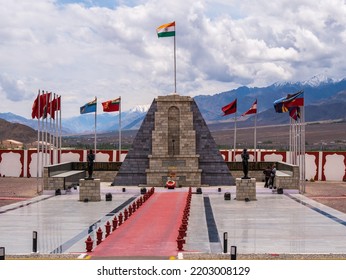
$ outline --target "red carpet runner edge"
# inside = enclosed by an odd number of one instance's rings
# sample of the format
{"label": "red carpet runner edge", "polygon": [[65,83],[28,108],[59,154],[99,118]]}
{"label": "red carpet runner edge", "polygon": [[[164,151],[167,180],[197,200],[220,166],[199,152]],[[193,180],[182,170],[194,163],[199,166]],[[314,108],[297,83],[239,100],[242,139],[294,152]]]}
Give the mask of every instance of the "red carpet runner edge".
{"label": "red carpet runner edge", "polygon": [[176,256],[178,251],[176,242],[179,231],[179,227],[181,223],[188,193],[186,192],[162,192],[160,193],[154,193],[125,221],[114,231],[97,246],[96,246],[92,252],[88,252],[89,256],[101,257],[142,256]]}

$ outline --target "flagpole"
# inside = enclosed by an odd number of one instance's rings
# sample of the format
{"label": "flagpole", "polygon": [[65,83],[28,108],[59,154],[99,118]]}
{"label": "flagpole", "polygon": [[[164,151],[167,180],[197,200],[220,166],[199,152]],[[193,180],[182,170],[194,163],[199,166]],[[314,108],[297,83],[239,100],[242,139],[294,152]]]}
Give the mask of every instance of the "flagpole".
{"label": "flagpole", "polygon": [[121,102],[121,97],[118,98],[120,99],[119,106],[119,163],[121,160],[121,149],[122,151],[121,142],[121,128],[122,130],[121,123],[121,104],[122,100]]}
{"label": "flagpole", "polygon": [[[59,150],[58,141],[58,114],[59,114],[56,109],[54,113],[54,123],[55,121],[54,128],[54,164],[57,164],[58,162],[58,148]],[[59,99],[58,94],[56,94],[57,102],[57,108],[59,108]]]}
{"label": "flagpole", "polygon": [[37,176],[37,195],[39,192],[39,158],[40,160],[39,154],[39,150],[40,132],[40,115],[39,111],[40,105],[40,90],[39,89],[38,94],[37,101],[38,99],[37,109],[37,117],[38,121],[37,128],[37,170],[36,174],[37,172],[36,178]]}
{"label": "flagpole", "polygon": [[289,131],[289,158],[290,162],[288,163],[292,164],[293,163],[292,158],[293,158],[292,155],[292,118],[290,118]]}
{"label": "flagpole", "polygon": [[97,97],[95,96],[96,103],[95,116],[94,132],[94,148],[95,160],[96,158],[96,152],[97,154],[96,147],[96,141],[97,143],[96,137],[97,133],[96,135],[97,127],[96,129],[97,125]]}
{"label": "flagpole", "polygon": [[[53,114],[53,109],[51,109],[52,111],[51,118],[53,119],[52,124],[51,136],[52,142],[52,148],[51,146],[52,152],[51,163],[54,164],[55,164],[56,144],[56,113],[55,115],[56,110],[54,107],[54,112]],[[53,99],[51,107],[55,106],[56,98],[56,94],[54,92],[53,97]],[[54,118],[53,116],[54,113]]]}
{"label": "flagpole", "polygon": [[175,88],[174,93],[178,92],[177,91],[176,78],[176,33],[174,36],[174,84]]}
{"label": "flagpole", "polygon": [[[50,110],[49,115],[50,113],[49,124],[50,122],[49,129],[49,165],[53,163],[52,161],[53,155],[53,149],[51,149],[55,146],[52,147],[53,138],[52,137],[53,126],[52,125],[52,112],[53,100],[51,99],[49,104],[50,104],[49,108]],[[53,95],[54,99],[55,97],[55,92]]]}
{"label": "flagpole", "polygon": [[44,162],[46,167],[48,160],[48,129],[49,131],[48,122],[48,105],[50,101],[50,95],[48,96],[47,94],[46,98],[45,109],[45,151]]}
{"label": "flagpole", "polygon": [[254,161],[257,162],[257,107],[256,110],[254,122]]}
{"label": "flagpole", "polygon": [[301,155],[302,161],[302,191],[301,191],[304,195],[305,191],[305,181],[306,169],[305,150],[305,115],[304,104],[301,108],[301,130],[301,149],[302,157]]}
{"label": "flagpole", "polygon": [[59,106],[60,104],[59,117],[59,129],[58,134],[59,142],[58,146],[59,144],[59,148],[58,163],[62,162],[61,161],[61,157],[62,143],[62,101],[61,96],[60,94]]}
{"label": "flagpole", "polygon": [[[41,174],[42,176],[42,171],[44,163],[44,131],[45,127],[44,126],[44,122],[43,115],[41,115],[41,104],[39,109],[40,111],[40,117],[42,117],[42,121],[41,138],[41,144],[40,142],[41,146],[41,164],[40,168],[41,170]],[[43,100],[44,98],[44,90],[42,90],[43,99],[42,97]]]}
{"label": "flagpole", "polygon": [[234,163],[236,160],[235,156],[236,158],[236,133],[237,125],[236,127],[237,117],[237,112],[235,112],[234,123],[234,149],[233,153]]}

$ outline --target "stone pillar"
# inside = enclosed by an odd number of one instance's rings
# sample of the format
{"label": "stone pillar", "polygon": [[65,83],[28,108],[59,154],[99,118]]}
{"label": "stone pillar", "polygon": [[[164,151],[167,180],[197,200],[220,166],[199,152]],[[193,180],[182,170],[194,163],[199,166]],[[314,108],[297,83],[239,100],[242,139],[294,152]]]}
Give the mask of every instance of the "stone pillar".
{"label": "stone pillar", "polygon": [[250,201],[254,200],[258,200],[256,198],[256,179],[254,178],[246,179],[236,178],[236,200],[245,200],[247,197]]}
{"label": "stone pillar", "polygon": [[79,199],[80,201],[84,201],[87,199],[89,202],[94,201],[101,201],[100,181],[100,179],[95,179],[91,180],[85,179],[80,179],[79,182]]}

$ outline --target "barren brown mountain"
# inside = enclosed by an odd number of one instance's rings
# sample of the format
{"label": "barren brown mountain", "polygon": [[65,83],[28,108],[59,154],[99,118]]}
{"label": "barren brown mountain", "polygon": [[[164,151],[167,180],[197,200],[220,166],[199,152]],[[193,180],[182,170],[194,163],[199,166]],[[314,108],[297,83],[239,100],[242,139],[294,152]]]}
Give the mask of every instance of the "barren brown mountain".
{"label": "barren brown mountain", "polygon": [[3,119],[0,119],[0,141],[10,139],[25,143],[26,144],[31,143],[37,140],[37,132],[33,129],[25,125],[16,123],[12,123],[7,121]]}

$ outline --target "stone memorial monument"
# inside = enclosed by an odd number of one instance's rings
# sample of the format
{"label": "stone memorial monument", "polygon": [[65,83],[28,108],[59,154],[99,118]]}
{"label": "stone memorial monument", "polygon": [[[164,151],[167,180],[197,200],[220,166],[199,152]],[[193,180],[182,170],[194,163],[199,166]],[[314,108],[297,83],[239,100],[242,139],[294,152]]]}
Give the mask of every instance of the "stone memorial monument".
{"label": "stone memorial monument", "polygon": [[183,187],[188,186],[198,187],[203,186],[233,185],[235,184],[227,165],[222,157],[210,132],[193,98],[176,94],[156,97],[153,102],[133,142],[133,144],[112,184],[116,186],[135,185],[159,186],[164,187],[173,170],[176,180],[176,184]]}

